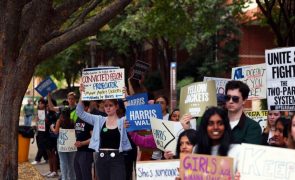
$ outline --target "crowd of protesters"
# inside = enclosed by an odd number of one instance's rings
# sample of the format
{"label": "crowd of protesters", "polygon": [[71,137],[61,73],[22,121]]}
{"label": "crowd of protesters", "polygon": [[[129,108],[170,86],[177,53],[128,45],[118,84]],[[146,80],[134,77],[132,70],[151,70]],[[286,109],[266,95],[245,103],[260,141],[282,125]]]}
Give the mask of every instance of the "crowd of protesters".
{"label": "crowd of protesters", "polygon": [[[157,103],[161,105],[162,110],[163,120],[180,121],[185,130],[180,134],[177,143],[175,155],[170,151],[162,151],[158,149],[152,134],[144,135],[135,131],[127,133],[126,129],[129,125],[124,113],[128,103],[124,103],[125,99],[121,100],[111,99],[100,101],[81,101],[81,97],[77,105],[77,98],[76,94],[72,92],[67,95],[67,105],[58,107],[49,93],[47,100],[42,98],[38,102],[38,110],[45,110],[45,131],[37,131],[37,139],[38,151],[35,160],[33,164],[40,163],[42,156],[45,161],[49,161],[49,171],[43,175],[49,177],[59,177],[58,170],[59,166],[61,170],[60,175],[61,179],[70,180],[87,180],[91,179],[110,180],[127,180],[132,179],[135,165],[141,148],[147,148],[151,149],[152,153],[149,158],[150,160],[173,159],[179,159],[180,153],[192,153],[225,156],[234,158],[235,179],[240,179],[240,173],[237,171],[238,157],[242,143],[256,144],[295,149],[295,119],[294,115],[289,119],[280,112],[273,110],[269,111],[267,117],[267,125],[263,131],[258,123],[245,115],[244,110],[245,105],[250,89],[244,82],[231,80],[226,84],[222,107],[209,107],[202,116],[198,120],[198,126],[191,130],[190,120],[193,118],[190,114],[186,114],[181,117],[179,109],[175,109],[170,114],[168,111],[168,98],[162,95],[155,98],[149,98],[149,104]],[[77,152],[59,152],[57,145],[58,134],[60,129],[75,129],[76,137],[75,145],[77,148]],[[129,84],[129,93],[134,94],[134,88]],[[82,83],[80,86],[80,93],[84,92],[84,87]],[[26,108],[27,114],[31,115],[29,108]],[[35,121],[39,120],[37,115]],[[127,91],[124,95],[128,96]]]}

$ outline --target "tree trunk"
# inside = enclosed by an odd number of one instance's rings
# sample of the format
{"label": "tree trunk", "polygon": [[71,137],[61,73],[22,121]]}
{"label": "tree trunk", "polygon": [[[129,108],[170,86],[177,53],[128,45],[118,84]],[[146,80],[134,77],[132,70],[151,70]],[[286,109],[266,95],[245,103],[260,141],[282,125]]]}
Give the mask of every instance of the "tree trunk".
{"label": "tree trunk", "polygon": [[[5,64],[6,69],[0,71],[1,82],[0,91],[0,138],[0,175],[1,179],[6,179],[8,180],[13,179],[17,179],[17,170],[18,166],[17,161],[18,157],[18,130],[20,109],[23,97],[25,93],[34,71],[34,67],[28,67],[22,64],[23,63],[17,64],[13,61],[9,61],[8,64]],[[20,149],[24,147],[19,147]]]}

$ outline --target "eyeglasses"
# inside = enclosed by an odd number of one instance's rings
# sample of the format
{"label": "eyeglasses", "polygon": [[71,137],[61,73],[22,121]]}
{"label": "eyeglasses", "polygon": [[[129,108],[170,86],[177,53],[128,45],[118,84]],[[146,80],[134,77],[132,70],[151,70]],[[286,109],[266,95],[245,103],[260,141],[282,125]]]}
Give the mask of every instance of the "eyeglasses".
{"label": "eyeglasses", "polygon": [[235,96],[225,95],[225,99],[226,101],[230,101],[231,98],[234,103],[238,103],[240,98],[239,96]]}
{"label": "eyeglasses", "polygon": [[163,101],[156,101],[155,104],[165,104],[165,102]]}

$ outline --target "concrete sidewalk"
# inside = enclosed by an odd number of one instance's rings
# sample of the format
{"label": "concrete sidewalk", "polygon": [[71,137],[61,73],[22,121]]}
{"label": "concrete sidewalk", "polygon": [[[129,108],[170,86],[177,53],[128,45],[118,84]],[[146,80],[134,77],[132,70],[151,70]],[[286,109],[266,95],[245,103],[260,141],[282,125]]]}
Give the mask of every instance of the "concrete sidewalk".
{"label": "concrete sidewalk", "polygon": [[[31,138],[29,150],[28,160],[30,163],[34,161],[35,159],[35,157],[37,153],[38,147],[37,149],[36,139],[32,145],[33,138],[32,140]],[[42,164],[33,165],[39,172],[41,175],[49,171],[49,164],[47,163],[40,163]],[[23,121],[24,122],[22,117],[20,117],[19,125],[23,125]],[[44,179],[53,180],[58,180],[58,178],[45,178],[44,176]],[[34,124],[36,123],[32,122],[32,126],[36,125]],[[59,175],[61,174],[59,170]],[[42,160],[43,162],[43,159]]]}

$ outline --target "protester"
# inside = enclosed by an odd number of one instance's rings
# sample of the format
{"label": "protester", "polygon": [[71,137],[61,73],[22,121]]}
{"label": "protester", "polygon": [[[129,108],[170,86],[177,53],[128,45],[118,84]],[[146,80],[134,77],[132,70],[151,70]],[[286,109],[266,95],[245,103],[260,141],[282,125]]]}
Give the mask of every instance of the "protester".
{"label": "protester", "polygon": [[[58,151],[59,156],[60,160],[60,165],[62,177],[62,180],[74,180],[76,179],[74,167],[75,151],[69,152],[64,152]],[[53,126],[55,125],[51,125],[51,130],[56,134],[58,134],[61,128],[62,129],[74,129],[75,124],[71,118],[70,118],[72,110],[66,106],[59,111],[61,112],[60,117],[57,121],[55,127]]]}
{"label": "protester", "polygon": [[274,110],[270,110],[269,112],[268,110],[267,121],[267,125],[263,131],[262,136],[262,140],[261,145],[269,145],[274,142],[270,142],[271,138],[274,136],[275,132],[275,124],[277,119],[281,117],[280,111]]}
{"label": "protester", "polygon": [[[91,169],[92,171],[93,154],[94,151],[92,149],[88,148],[88,146],[90,142],[91,134],[93,130],[93,126],[85,122],[79,118],[78,118],[75,124],[75,129],[76,139],[75,146],[77,147],[77,151],[75,156],[74,165],[76,177],[77,180],[87,180],[92,179],[92,176]],[[89,111],[88,110],[90,103],[89,101],[83,101],[85,111]]]}
{"label": "protester", "polygon": [[293,149],[295,149],[295,114],[293,114],[291,118],[291,123],[289,127],[288,142],[288,148]]}
{"label": "protester", "polygon": [[244,82],[232,80],[227,83],[225,89],[226,94],[225,98],[226,102],[226,107],[228,111],[228,116],[230,123],[230,124],[232,131],[233,138],[236,143],[241,143],[260,144],[261,142],[261,128],[259,124],[255,121],[246,116],[243,112],[244,106],[249,94],[250,90],[247,84],[243,83]]}
{"label": "protester", "polygon": [[223,156],[228,156],[234,158],[234,169],[236,172],[237,168],[238,158],[240,151],[240,144],[233,144],[232,137],[232,133],[229,122],[228,117],[225,111],[219,108],[215,107],[211,107],[205,111],[200,123],[199,132],[200,138],[195,150],[195,153],[199,154],[203,154]]}
{"label": "protester", "polygon": [[[41,160],[43,156],[45,162],[49,161],[48,160],[48,157],[46,149],[47,137],[47,135],[45,131],[46,130],[40,129],[38,127],[37,132],[36,139],[38,150],[35,159],[36,160],[31,163],[33,165],[41,163]],[[44,116],[42,120],[45,120],[45,115],[47,111],[46,112],[46,107],[47,101],[46,103],[45,99],[41,98],[38,102],[38,106],[37,108],[39,112],[43,111]],[[35,118],[35,120],[38,126],[39,121],[41,122],[39,115],[36,115]]]}
{"label": "protester", "polygon": [[155,102],[153,103],[158,104],[162,105],[161,106],[163,118],[163,120],[169,120],[168,105],[169,102],[167,97],[163,95],[161,95],[155,98]]}
{"label": "protester", "polygon": [[194,148],[198,143],[199,137],[197,131],[193,129],[188,129],[180,133],[180,134],[177,141],[176,149],[176,153],[174,154],[170,151],[165,151],[164,155],[165,159],[170,159],[174,158],[175,159],[179,159],[180,157],[180,153],[189,154],[193,153]]}
{"label": "protester", "polygon": [[287,147],[288,135],[288,127],[290,123],[290,119],[286,119],[286,118],[281,117],[279,118],[278,118],[275,124],[275,132],[273,137],[272,138],[270,145],[272,146],[285,148]]}
{"label": "protester", "polygon": [[32,99],[28,99],[27,102],[26,106],[25,104],[23,109],[24,113],[24,126],[31,126],[32,121],[34,113],[34,104],[31,102],[33,102]]}
{"label": "protester", "polygon": [[174,109],[169,116],[168,120],[169,119],[171,121],[179,121],[180,117],[180,110],[178,109]]}
{"label": "protester", "polygon": [[[57,177],[58,175],[58,171],[57,173],[58,168],[58,164],[57,145],[57,139],[58,135],[51,131],[50,127],[53,123],[55,125],[57,121],[58,117],[58,114],[53,111],[50,111],[48,107],[45,121],[45,125],[47,137],[46,148],[48,157],[49,167],[49,172],[48,172],[42,175],[45,176],[49,178]],[[56,104],[56,102],[53,98],[52,101],[55,106]]]}
{"label": "protester", "polygon": [[[116,112],[119,108],[117,100],[113,99],[105,100],[104,103],[105,113],[109,116],[105,117],[97,115],[93,115],[84,111],[83,105],[80,98],[79,103],[77,107],[77,115],[84,121],[94,126],[93,130],[93,134],[90,141],[89,147],[96,151],[95,166],[97,175],[99,179],[104,180],[121,180],[126,178],[126,175],[124,159],[122,152],[127,151],[131,149],[130,143],[128,139],[126,130],[124,127],[124,118],[119,118]],[[81,95],[85,87],[81,83],[80,89]]]}

